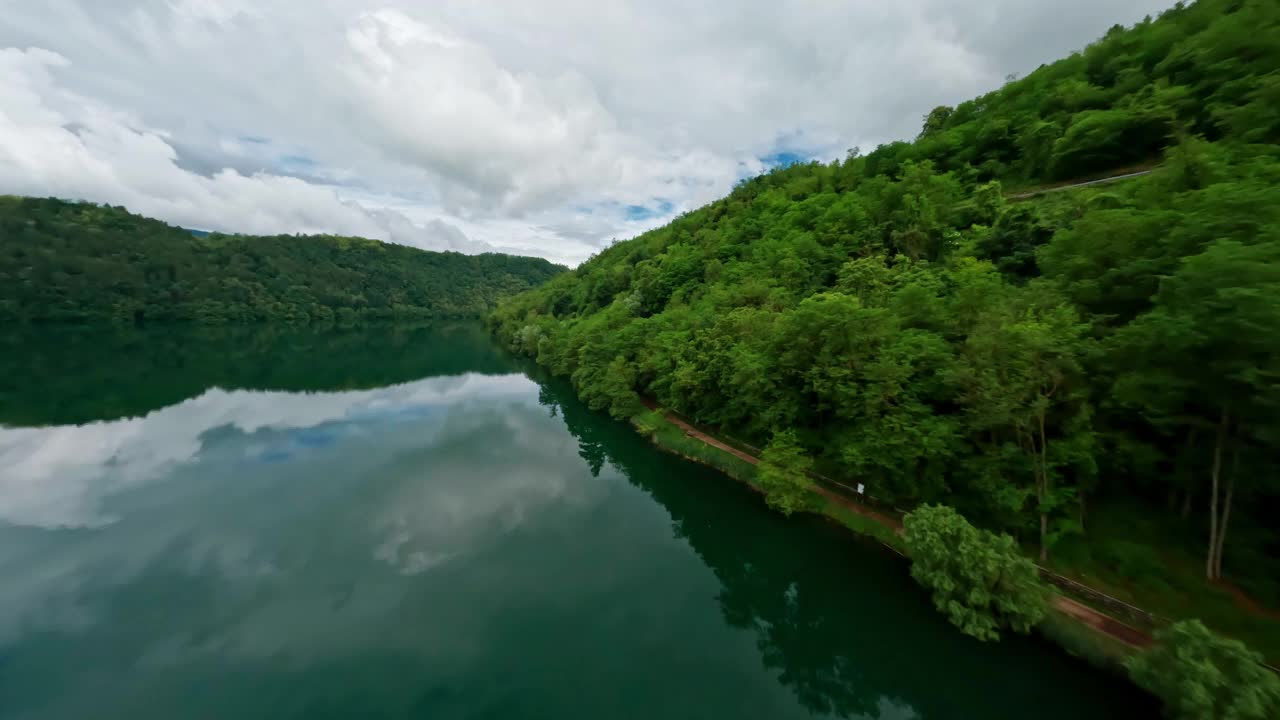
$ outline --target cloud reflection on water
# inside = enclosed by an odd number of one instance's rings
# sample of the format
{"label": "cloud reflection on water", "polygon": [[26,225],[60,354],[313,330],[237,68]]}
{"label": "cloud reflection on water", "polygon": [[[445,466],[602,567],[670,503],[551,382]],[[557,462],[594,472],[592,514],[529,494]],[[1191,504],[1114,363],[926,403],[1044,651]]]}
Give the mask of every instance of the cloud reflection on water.
{"label": "cloud reflection on water", "polygon": [[[200,457],[210,431],[228,427],[246,436],[265,431],[292,433],[292,442],[302,446],[324,444],[315,440],[323,436],[331,439],[338,430],[314,431],[332,424],[346,425],[347,431],[358,431],[358,424],[403,415],[417,418],[461,402],[505,398],[527,398],[534,392],[532,383],[520,375],[492,376],[466,375],[431,379],[367,391],[332,393],[300,393],[209,390],[194,398],[140,417],[79,425],[35,428],[0,428],[0,522],[21,526],[48,528],[101,527],[119,519],[101,509],[105,497],[163,477]],[[277,436],[275,446],[262,447],[262,460],[286,446]]]}
{"label": "cloud reflection on water", "polygon": [[[232,604],[241,594],[270,589],[253,611],[245,611],[225,640],[245,652],[308,644],[304,636],[284,637],[270,628],[314,609],[313,618],[343,603],[348,614],[377,616],[400,603],[393,578],[421,574],[446,562],[477,553],[555,504],[570,511],[597,503],[605,492],[577,456],[577,442],[538,403],[538,387],[524,376],[466,374],[356,392],[302,393],[209,390],[196,397],[138,418],[43,428],[0,428],[0,571],[7,579],[0,596],[0,644],[30,629],[83,630],[101,619],[100,597],[157,573],[218,580],[209,590]],[[326,568],[313,564],[326,535],[353,546],[333,549]],[[330,587],[335,565],[354,574],[346,589]],[[363,591],[354,603],[350,596],[357,579]]]}

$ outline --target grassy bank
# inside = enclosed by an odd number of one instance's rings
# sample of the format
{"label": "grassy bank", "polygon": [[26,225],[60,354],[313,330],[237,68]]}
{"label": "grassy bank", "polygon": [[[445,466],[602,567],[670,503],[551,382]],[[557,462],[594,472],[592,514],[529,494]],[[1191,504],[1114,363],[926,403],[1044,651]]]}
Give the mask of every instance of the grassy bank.
{"label": "grassy bank", "polygon": [[[1212,584],[1205,581],[1203,548],[1196,542],[1201,534],[1187,521],[1172,515],[1163,517],[1118,503],[1094,507],[1088,517],[1088,534],[1066,537],[1055,548],[1047,565],[1053,570],[1168,620],[1198,618],[1215,631],[1244,641],[1274,663],[1280,656],[1280,617],[1242,596],[1225,584]],[[1253,597],[1269,600],[1275,596],[1275,588],[1258,584],[1243,589]],[[1233,548],[1235,563],[1253,560],[1242,556],[1246,543]]]}
{"label": "grassy bank", "polygon": [[1135,648],[1099,632],[1091,628],[1059,610],[1051,608],[1037,628],[1037,632],[1043,637],[1064,650],[1070,655],[1081,659],[1102,670],[1128,677],[1123,663],[1136,652]]}
{"label": "grassy bank", "polygon": [[[757,467],[740,458],[687,435],[684,430],[669,421],[661,412],[651,411],[635,417],[630,423],[662,450],[714,468],[734,479],[743,482],[760,492],[756,479]],[[842,525],[856,533],[874,538],[900,553],[905,553],[905,546],[900,536],[881,523],[844,507],[815,492],[814,497],[817,513]]]}
{"label": "grassy bank", "polygon": [[715,468],[735,479],[746,483],[759,490],[756,481],[756,467],[750,463],[694,438],[689,437],[683,430],[668,420],[661,411],[649,411],[636,416],[630,422],[643,435],[648,437],[661,448],[669,452]]}

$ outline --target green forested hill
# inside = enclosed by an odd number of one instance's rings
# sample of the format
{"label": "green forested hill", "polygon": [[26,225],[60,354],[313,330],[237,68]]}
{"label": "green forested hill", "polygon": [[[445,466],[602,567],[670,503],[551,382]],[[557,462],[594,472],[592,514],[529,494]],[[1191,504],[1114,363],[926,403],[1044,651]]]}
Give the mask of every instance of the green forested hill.
{"label": "green forested hill", "polygon": [[493,307],[499,297],[534,287],[565,269],[541,259],[494,254],[473,256],[432,252],[370,240],[328,236],[232,236],[215,234],[205,237],[113,207],[51,199],[0,197],[0,321],[80,321],[95,320],[237,322],[271,319],[299,322],[418,316],[433,317],[477,316]]}
{"label": "green forested hill", "polygon": [[[943,501],[985,526],[1011,532],[1050,559],[1169,614],[1222,612],[1216,620],[1276,652],[1280,632],[1237,608],[1223,587],[1204,580],[1223,577],[1268,604],[1280,606],[1280,334],[1280,135],[1280,4],[1270,0],[1201,0],[1130,29],[1116,28],[1089,48],[974,101],[930,112],[920,137],[830,164],[796,165],[744,182],[725,198],[633,240],[617,243],[574,271],[502,304],[492,319],[500,337],[557,373],[570,377],[583,398],[622,417],[637,415],[642,396],[760,444],[792,436],[825,472],[859,481],[901,506]],[[1122,183],[1010,203],[1001,184],[1033,185],[1145,162],[1161,162],[1155,174]]]}

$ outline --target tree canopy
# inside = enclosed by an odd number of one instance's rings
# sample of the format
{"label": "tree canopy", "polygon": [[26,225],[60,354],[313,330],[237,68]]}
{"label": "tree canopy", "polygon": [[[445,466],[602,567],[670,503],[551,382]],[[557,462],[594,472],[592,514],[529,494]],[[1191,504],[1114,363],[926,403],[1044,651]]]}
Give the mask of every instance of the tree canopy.
{"label": "tree canopy", "polygon": [[1177,623],[1157,634],[1157,646],[1130,659],[1128,669],[1135,682],[1165,701],[1169,716],[1177,720],[1267,720],[1280,716],[1280,677],[1262,665],[1262,657],[1239,642],[1216,635],[1197,620]]}
{"label": "tree canopy", "polygon": [[792,430],[779,432],[764,450],[759,464],[758,481],[765,493],[768,504],[787,515],[812,508],[814,504],[813,484],[808,475],[813,462],[804,452]]}
{"label": "tree canopy", "polygon": [[912,575],[921,585],[930,590],[937,608],[964,633],[984,641],[998,639],[1001,630],[1007,628],[1025,634],[1040,622],[1046,613],[1048,594],[1032,562],[1019,553],[1012,538],[975,528],[951,508],[938,505],[925,505],[907,515],[904,521],[906,544],[912,559]]}

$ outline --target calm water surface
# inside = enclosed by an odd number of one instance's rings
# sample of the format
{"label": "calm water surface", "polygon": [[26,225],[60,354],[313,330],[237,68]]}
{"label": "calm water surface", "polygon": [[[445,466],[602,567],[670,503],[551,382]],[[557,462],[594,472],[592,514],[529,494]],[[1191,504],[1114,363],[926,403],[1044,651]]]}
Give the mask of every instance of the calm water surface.
{"label": "calm water surface", "polygon": [[0,718],[503,718],[1029,718],[1147,718],[1153,708],[1126,685],[1027,638],[987,646],[959,635],[937,616],[897,559],[820,521],[783,519],[743,488],[705,469],[658,453],[624,427],[583,408],[565,387],[498,351],[476,326],[316,332],[265,329],[12,332],[0,342]]}

